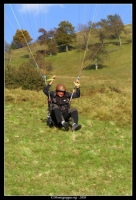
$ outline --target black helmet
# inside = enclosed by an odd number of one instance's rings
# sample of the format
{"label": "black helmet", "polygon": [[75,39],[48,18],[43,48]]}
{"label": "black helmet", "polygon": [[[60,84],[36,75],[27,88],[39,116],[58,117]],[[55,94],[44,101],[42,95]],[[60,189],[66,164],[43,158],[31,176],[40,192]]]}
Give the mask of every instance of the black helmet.
{"label": "black helmet", "polygon": [[57,84],[56,89],[56,91],[59,91],[66,92],[66,87],[62,84]]}

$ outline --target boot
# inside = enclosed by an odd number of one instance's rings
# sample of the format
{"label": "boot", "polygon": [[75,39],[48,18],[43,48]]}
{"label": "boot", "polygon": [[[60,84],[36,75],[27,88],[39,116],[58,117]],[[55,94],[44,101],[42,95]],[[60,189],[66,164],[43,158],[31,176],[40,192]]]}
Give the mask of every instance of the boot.
{"label": "boot", "polygon": [[62,125],[65,129],[67,132],[69,129],[68,125],[69,126],[68,122],[63,122]]}
{"label": "boot", "polygon": [[81,129],[81,125],[74,123],[72,126],[72,131],[75,131]]}

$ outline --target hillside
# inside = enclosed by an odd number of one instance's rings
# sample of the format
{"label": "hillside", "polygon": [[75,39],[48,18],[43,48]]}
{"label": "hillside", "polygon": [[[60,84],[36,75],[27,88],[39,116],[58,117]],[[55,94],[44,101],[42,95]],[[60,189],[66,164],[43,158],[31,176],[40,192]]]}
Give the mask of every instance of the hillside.
{"label": "hillside", "polygon": [[[132,38],[131,33],[130,33],[126,35],[122,34],[121,37],[122,40],[122,44],[121,48],[118,44],[118,39],[110,40],[106,40],[105,43],[106,48],[109,52],[109,56],[108,59],[104,59],[103,68],[98,69],[97,71],[89,69],[83,70],[86,67],[93,64],[93,62],[89,60],[85,61],[86,51],[84,50],[77,50],[77,49],[66,52],[61,52],[54,56],[48,56],[44,58],[46,62],[50,61],[52,63],[53,69],[50,73],[46,74],[50,76],[54,74],[59,78],[57,80],[62,82],[65,80],[66,84],[68,84],[68,85],[75,80],[78,75],[81,75],[81,80],[82,82],[84,75],[86,80],[87,76],[88,78],[93,80],[93,85],[97,85],[99,80],[104,79],[108,77],[110,84],[112,84],[112,79],[115,83],[115,79],[117,84],[117,85],[121,85],[117,83],[119,81],[123,86],[123,81],[128,75],[131,78],[132,52],[132,43],[131,45]],[[11,54],[11,58],[12,58],[9,64],[15,67],[17,67],[21,65],[25,62],[29,62],[29,58],[25,55],[28,55],[28,47],[27,47],[19,49],[13,50]],[[45,48],[44,44],[41,46],[37,44],[33,44],[29,47],[30,49],[33,56],[34,56],[36,51]],[[89,41],[89,45],[95,42],[100,42],[91,36],[90,35]],[[75,48],[80,42],[82,45],[82,41],[79,41],[80,36],[77,39],[78,42],[75,44]],[[127,29],[131,28],[129,24],[126,28]],[[92,86],[92,81],[91,84]]]}

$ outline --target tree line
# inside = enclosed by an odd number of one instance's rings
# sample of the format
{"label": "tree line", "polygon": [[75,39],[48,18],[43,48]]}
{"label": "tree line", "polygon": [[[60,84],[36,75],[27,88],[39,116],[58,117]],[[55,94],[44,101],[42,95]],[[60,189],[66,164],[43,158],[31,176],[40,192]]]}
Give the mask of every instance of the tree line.
{"label": "tree line", "polygon": [[[75,28],[70,22],[66,21],[63,21],[58,24],[58,28],[50,29],[52,30],[47,31],[43,28],[41,28],[37,31],[42,34],[37,38],[36,42],[38,42],[41,44],[45,44],[48,48],[45,53],[52,55],[52,54],[56,54],[58,51],[58,47],[65,46],[65,51],[66,51],[70,50],[68,49],[69,45],[73,45],[71,44],[76,41],[77,33],[76,35]],[[93,34],[97,37],[98,37],[102,45],[104,44],[105,39],[110,38],[118,38],[119,40],[119,44],[121,47],[121,38],[120,36],[123,30],[125,33],[124,25],[120,16],[116,14],[114,15],[109,15],[108,14],[107,19],[101,19],[98,23],[94,23],[90,21],[89,20],[88,25],[82,24],[78,24],[78,31],[82,32],[83,34],[84,42],[84,46],[86,45],[88,37],[88,32],[92,32],[90,33]],[[24,47],[31,43],[33,39],[31,37],[27,30],[16,30],[16,32],[11,43],[12,44],[7,44],[5,40],[5,52],[9,52],[11,47],[11,49],[16,49]]]}
{"label": "tree line", "polygon": [[[53,67],[52,63],[47,63],[44,58],[47,54],[51,56],[58,53],[59,49],[62,49],[62,51],[68,51],[71,45],[75,42],[77,38],[77,33],[76,35],[75,28],[71,23],[67,21],[63,21],[59,23],[58,28],[55,28],[49,31],[44,30],[46,29],[41,28],[37,31],[42,34],[37,38],[36,42],[44,46],[46,48],[43,50],[39,50],[34,54],[35,60],[29,53],[28,55],[29,59],[29,63],[24,63],[17,69],[9,65],[9,62],[5,67],[5,86],[8,88],[12,88],[21,87],[24,89],[40,89],[43,87],[44,81],[39,73],[36,69],[37,67],[35,64],[37,63],[38,66],[42,75],[48,74],[48,72],[52,71]],[[127,34],[125,27],[119,15],[115,14],[116,15],[108,15],[106,19],[102,19],[96,23],[88,22],[88,25],[82,24],[78,24],[78,34],[81,34],[81,37],[83,37],[83,43],[79,44],[77,48],[82,50],[86,50],[86,56],[85,60],[92,61],[96,69],[98,69],[98,64],[102,64],[105,59],[109,56],[109,52],[107,52],[105,42],[106,39],[111,39],[116,38],[118,39],[118,43],[121,47],[121,33],[123,32]],[[17,30],[15,35],[13,36],[13,40],[11,44],[8,44],[5,40],[5,51],[9,56],[9,60],[11,59],[10,52],[12,50],[24,47],[28,50],[27,45],[32,44],[32,39],[27,30]],[[100,42],[92,44],[88,44],[88,39],[90,36],[91,33],[94,38],[98,38]],[[93,66],[89,63],[89,65],[84,67],[84,69],[92,69]]]}
{"label": "tree line", "polygon": [[[108,39],[113,39],[117,38],[118,40],[119,46],[121,46],[122,45],[121,40],[121,34],[123,31],[126,35],[128,31],[126,30],[121,18],[119,15],[115,14],[116,15],[108,15],[106,19],[102,19],[94,24],[92,21],[89,21],[87,25],[85,24],[78,24],[77,28],[79,32],[78,33],[82,37],[83,41],[83,43],[76,48],[78,48],[87,51],[85,60],[92,60],[95,66],[95,69],[98,69],[98,64],[102,64],[104,59],[108,58],[108,53],[104,45],[105,40]],[[70,47],[72,47],[73,43],[77,41],[77,34],[75,30],[75,28],[70,22],[66,21],[63,21],[58,24],[58,28],[50,29],[52,30],[47,31],[43,28],[41,28],[37,31],[42,34],[37,38],[36,43],[40,43],[39,44],[44,46],[44,49],[40,50],[38,50],[35,54],[35,58],[40,68],[45,65],[44,61],[44,57],[47,55],[51,56],[56,54],[61,51],[68,51]],[[5,41],[5,51],[8,55],[8,61],[11,61],[11,58],[10,53],[12,49],[16,49],[20,48],[25,47],[28,52],[28,55],[30,63],[34,66],[35,66],[34,60],[30,53],[29,48],[26,47],[30,44],[32,44],[32,40],[33,40],[27,30],[16,30],[16,32],[10,45]],[[90,36],[92,33],[93,37],[98,38],[100,42],[92,45],[88,44],[88,40]],[[52,68],[51,66],[50,69]]]}

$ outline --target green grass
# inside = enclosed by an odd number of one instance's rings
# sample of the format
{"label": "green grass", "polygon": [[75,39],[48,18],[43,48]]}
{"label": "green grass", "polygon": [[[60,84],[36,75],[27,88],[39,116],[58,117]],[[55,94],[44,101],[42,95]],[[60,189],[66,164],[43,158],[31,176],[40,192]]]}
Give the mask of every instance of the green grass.
{"label": "green grass", "polygon": [[[84,92],[80,99],[73,100],[71,107],[77,107],[79,112],[79,122],[82,126],[82,129],[76,132],[60,130],[55,128],[50,129],[42,119],[46,119],[47,109],[47,103],[46,98],[42,92],[22,91],[21,89],[11,90],[6,90],[6,96],[7,102],[5,106],[5,195],[12,195],[66,195],[70,196],[83,195],[87,196],[96,195],[132,195],[132,148],[131,117],[131,104],[128,96],[128,92],[124,90],[124,95],[107,89],[103,94],[96,89],[89,97]],[[9,104],[7,99],[10,99]]]}
{"label": "green grass", "polygon": [[5,131],[5,194],[8,195],[86,195],[131,195],[131,152],[131,135],[130,126],[124,127],[125,128],[118,127],[114,121],[104,121],[89,119],[84,114],[80,115],[80,122],[82,125],[82,130],[75,132],[59,130],[55,128],[51,129],[40,121],[40,117],[45,117],[45,110],[41,107],[34,107],[29,103],[24,103],[22,104],[8,104],[5,110],[7,120],[5,119],[6,124]]}
{"label": "green grass", "polygon": [[[80,130],[76,132],[69,131],[67,132],[62,129],[49,128],[44,121],[47,114],[47,98],[42,91],[36,92],[37,91],[22,90],[21,88],[9,90],[5,88],[5,134],[4,138],[5,146],[5,186],[5,196],[18,195],[22,195],[71,196],[132,196],[132,100],[132,79],[131,75],[132,71],[131,44],[124,44],[128,38],[123,38],[124,43],[121,47],[116,47],[117,50],[110,53],[110,58],[103,63],[108,67],[97,70],[82,70],[80,81],[81,83],[81,97],[78,99],[73,99],[71,107],[77,107],[79,114],[79,123],[83,126]],[[79,51],[74,50],[66,53],[61,53],[55,56],[44,58],[52,61],[54,65],[54,70],[50,73],[58,75],[50,90],[54,90],[57,83],[65,83],[68,92],[73,90],[73,83],[78,75],[79,64],[81,64]],[[22,50],[19,50],[15,61],[13,57],[12,64],[19,63]],[[108,48],[115,48],[115,45],[109,44]]]}

